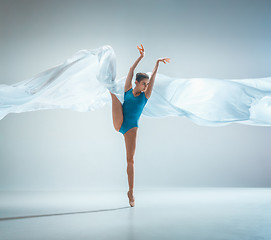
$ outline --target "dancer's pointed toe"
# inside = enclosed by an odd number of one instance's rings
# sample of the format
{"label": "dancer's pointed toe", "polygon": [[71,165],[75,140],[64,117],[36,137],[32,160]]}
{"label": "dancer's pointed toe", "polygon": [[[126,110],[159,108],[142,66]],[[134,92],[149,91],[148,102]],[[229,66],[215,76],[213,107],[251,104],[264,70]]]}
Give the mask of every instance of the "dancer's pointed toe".
{"label": "dancer's pointed toe", "polygon": [[133,207],[135,206],[135,202],[133,201],[134,202],[129,201],[130,206]]}
{"label": "dancer's pointed toe", "polygon": [[133,196],[134,195],[130,195],[128,190],[127,195],[129,199],[129,203],[131,207],[134,207],[135,205],[135,200]]}

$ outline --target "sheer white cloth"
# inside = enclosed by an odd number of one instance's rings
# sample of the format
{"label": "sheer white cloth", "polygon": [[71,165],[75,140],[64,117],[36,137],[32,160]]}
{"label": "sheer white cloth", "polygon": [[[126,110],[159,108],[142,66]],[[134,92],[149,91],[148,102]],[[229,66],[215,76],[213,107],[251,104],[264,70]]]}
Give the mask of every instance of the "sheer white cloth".
{"label": "sheer white cloth", "polygon": [[[4,118],[8,113],[16,113],[46,109],[70,109],[82,112],[95,110],[111,103],[111,97],[108,90],[115,94],[122,103],[124,99],[124,87],[126,76],[116,79],[116,57],[113,49],[109,44],[95,49],[89,50],[85,49],[79,51],[62,63],[38,74],[32,78],[10,85],[0,84],[0,120]],[[149,117],[186,116],[198,125],[213,126],[227,125],[233,122],[237,122],[243,124],[265,126],[271,126],[271,77],[248,79],[225,79],[203,78],[179,78],[167,76],[163,74],[157,73],[151,97],[146,104],[142,114]],[[151,72],[146,73],[151,77]]]}

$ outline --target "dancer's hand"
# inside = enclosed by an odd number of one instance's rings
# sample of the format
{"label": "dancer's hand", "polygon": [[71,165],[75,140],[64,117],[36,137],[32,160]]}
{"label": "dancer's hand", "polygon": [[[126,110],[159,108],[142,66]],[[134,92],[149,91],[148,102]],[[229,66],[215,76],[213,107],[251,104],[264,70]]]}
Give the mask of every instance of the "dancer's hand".
{"label": "dancer's hand", "polygon": [[[164,62],[166,64],[166,62],[168,62],[169,63],[170,62],[170,58],[160,58],[157,61],[159,63],[159,62]],[[167,61],[165,62],[165,61]]]}
{"label": "dancer's hand", "polygon": [[142,43],[141,45],[141,49],[138,45],[137,47],[139,51],[142,58],[143,58],[145,54],[144,49]]}

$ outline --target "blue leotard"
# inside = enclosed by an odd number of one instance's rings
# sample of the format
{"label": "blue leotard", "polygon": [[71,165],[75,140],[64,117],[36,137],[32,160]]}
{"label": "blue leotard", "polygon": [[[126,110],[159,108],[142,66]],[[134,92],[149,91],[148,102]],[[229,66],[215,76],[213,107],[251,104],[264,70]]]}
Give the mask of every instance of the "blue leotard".
{"label": "blue leotard", "polygon": [[124,134],[130,129],[134,127],[138,127],[138,123],[139,119],[144,107],[148,100],[145,95],[145,92],[143,92],[138,96],[135,97],[132,92],[133,88],[130,88],[129,90],[124,93],[124,101],[122,106],[123,110],[123,122],[121,127],[119,131],[123,134]]}

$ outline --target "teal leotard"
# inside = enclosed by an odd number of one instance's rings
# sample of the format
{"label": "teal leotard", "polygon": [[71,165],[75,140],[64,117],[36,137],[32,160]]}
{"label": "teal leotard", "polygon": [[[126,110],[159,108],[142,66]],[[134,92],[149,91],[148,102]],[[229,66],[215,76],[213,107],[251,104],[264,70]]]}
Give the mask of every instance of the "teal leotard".
{"label": "teal leotard", "polygon": [[138,127],[138,123],[139,119],[144,107],[148,100],[145,95],[145,92],[141,92],[141,94],[140,95],[135,97],[132,92],[133,88],[130,88],[129,90],[124,93],[124,101],[122,106],[123,110],[123,122],[121,127],[119,131],[123,134],[124,134],[130,129],[134,127]]}

